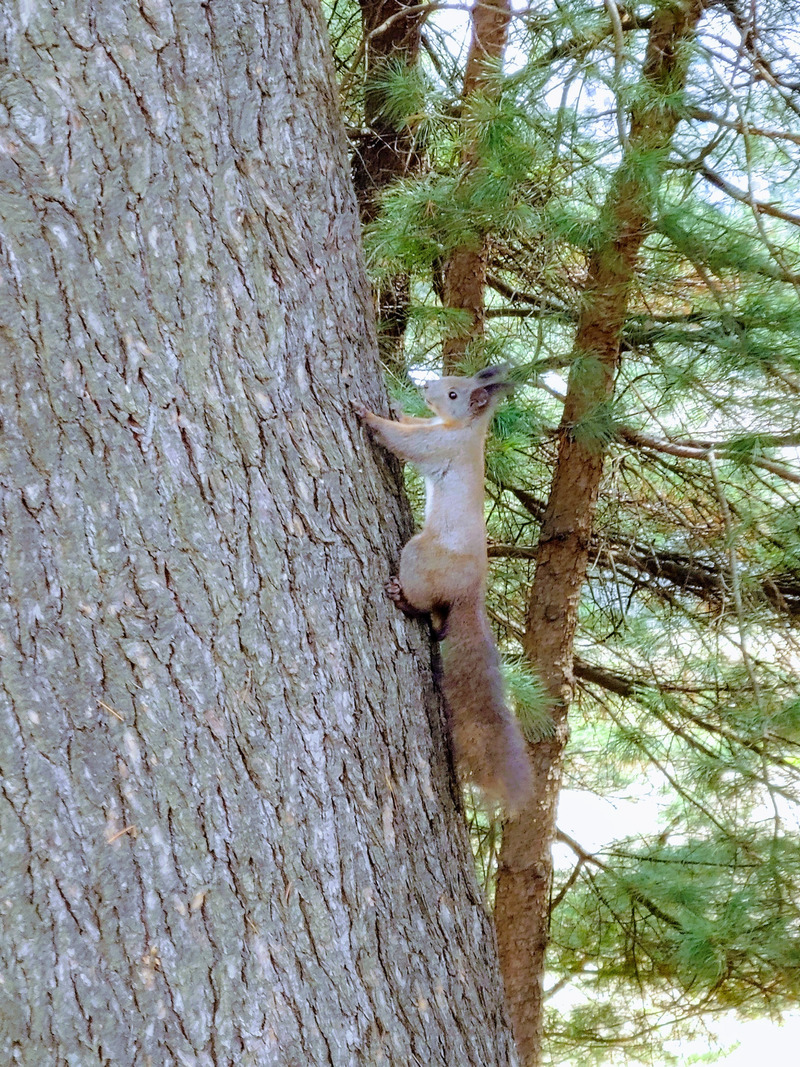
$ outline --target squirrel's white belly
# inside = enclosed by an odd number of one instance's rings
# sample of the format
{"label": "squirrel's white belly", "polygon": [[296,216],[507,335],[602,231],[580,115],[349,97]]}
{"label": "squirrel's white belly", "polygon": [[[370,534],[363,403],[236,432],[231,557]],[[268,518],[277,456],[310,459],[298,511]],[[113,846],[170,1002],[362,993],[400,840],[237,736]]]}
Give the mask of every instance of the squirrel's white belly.
{"label": "squirrel's white belly", "polygon": [[477,513],[473,501],[466,498],[464,492],[454,492],[451,486],[449,493],[445,477],[441,475],[425,477],[426,499],[424,530],[433,535],[442,546],[455,552],[473,554],[478,546],[485,551],[485,524],[482,511]]}

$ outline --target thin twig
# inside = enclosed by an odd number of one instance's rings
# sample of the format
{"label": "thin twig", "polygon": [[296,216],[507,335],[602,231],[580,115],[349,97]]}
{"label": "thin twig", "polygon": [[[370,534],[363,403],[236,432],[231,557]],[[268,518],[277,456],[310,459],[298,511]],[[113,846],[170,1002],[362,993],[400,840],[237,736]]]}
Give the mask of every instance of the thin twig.
{"label": "thin twig", "polygon": [[623,29],[619,10],[615,0],[603,0],[612,25],[614,40],[614,73],[613,82],[616,98],[615,113],[620,140],[624,149],[629,149],[629,143],[621,97],[622,74],[624,65],[624,51],[625,47]]}
{"label": "thin twig", "polygon": [[708,449],[706,456],[714,486],[721,509],[728,547],[730,582],[738,624],[742,658],[753,688],[753,692],[757,703],[761,706],[761,695],[759,685],[747,647],[745,618],[739,577],[738,562],[733,526],[729,505],[722,486],[713,449]]}

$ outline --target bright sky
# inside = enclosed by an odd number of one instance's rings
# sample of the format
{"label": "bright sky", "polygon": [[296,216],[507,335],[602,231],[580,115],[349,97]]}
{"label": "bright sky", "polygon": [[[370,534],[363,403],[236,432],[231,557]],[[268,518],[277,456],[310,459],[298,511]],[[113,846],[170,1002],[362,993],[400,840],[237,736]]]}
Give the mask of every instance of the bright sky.
{"label": "bright sky", "polygon": [[796,1067],[800,1059],[800,1013],[793,1013],[782,1026],[766,1020],[741,1023],[734,1020],[730,1025],[720,1029],[720,1037],[726,1043],[740,1042],[738,1048],[728,1056],[719,1061],[728,1067]]}

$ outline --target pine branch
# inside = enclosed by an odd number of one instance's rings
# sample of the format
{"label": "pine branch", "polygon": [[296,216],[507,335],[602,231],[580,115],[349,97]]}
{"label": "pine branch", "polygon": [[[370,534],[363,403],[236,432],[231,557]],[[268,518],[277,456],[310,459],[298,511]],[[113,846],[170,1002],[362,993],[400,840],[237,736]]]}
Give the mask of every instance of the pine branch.
{"label": "pine branch", "polygon": [[785,91],[780,93],[784,103],[800,116],[800,108],[793,97],[800,87],[797,82],[789,82],[774,70],[773,66],[763,53],[758,44],[761,34],[755,23],[754,16],[750,23],[741,11],[738,0],[721,0],[721,4],[729,10],[733,21],[740,34],[742,50],[751,56],[756,80],[763,80],[774,88]]}
{"label": "pine branch", "polygon": [[570,836],[559,829],[556,834],[557,840],[565,844],[586,864],[590,864],[602,870],[623,886],[630,899],[641,905],[654,916],[672,928],[684,932],[683,924],[660,908],[654,901],[627,880],[621,878],[610,866],[593,854],[588,852],[576,841]]}
{"label": "pine branch", "polygon": [[717,468],[714,448],[709,448],[706,455],[725,527],[729,561],[730,586],[733,596],[740,638],[739,647],[751,684],[757,706],[761,706],[760,688],[754,670],[747,643],[747,628],[738,569],[738,558],[731,511]]}
{"label": "pine branch", "polygon": [[[696,793],[692,793],[685,787],[684,782],[669,770],[665,762],[656,755],[648,740],[641,735],[638,742],[640,750],[670,785],[677,795],[685,799],[687,803],[702,813],[709,822],[719,830],[721,834],[730,839],[738,842],[744,848],[751,852],[751,847],[747,841],[741,840],[732,835],[729,830],[717,817],[708,806],[704,804]],[[625,729],[625,724],[621,720],[619,715],[606,702],[604,706],[609,716],[618,728]]]}
{"label": "pine branch", "polygon": [[[800,446],[800,432],[786,432],[782,433],[758,433],[753,435],[753,440],[761,447],[769,448],[778,447],[793,447]],[[692,445],[700,449],[727,450],[736,448],[736,443],[707,439],[692,439]]]}
{"label": "pine branch", "polygon": [[[575,36],[553,47],[538,60],[536,64],[547,65],[566,59],[582,59],[601,45],[614,35],[614,27],[604,25],[593,33]],[[651,15],[640,17],[625,9],[620,9],[618,13],[620,18],[620,30],[624,32],[639,30],[650,30],[653,20]]]}
{"label": "pine branch", "polygon": [[[485,233],[481,233],[477,244],[470,242],[452,249],[443,266],[443,289],[442,304],[462,310],[468,314],[469,327],[466,333],[457,332],[443,337],[443,371],[451,374],[467,353],[470,342],[483,337],[485,330],[485,299],[487,252],[488,246]],[[469,103],[481,95],[494,100],[498,97],[497,72],[501,67],[506,45],[511,14],[510,0],[490,0],[476,5],[471,12],[472,33],[464,74],[462,93],[462,118]],[[476,172],[480,157],[478,139],[473,132],[461,150],[461,164],[465,177]]]}
{"label": "pine branch", "polygon": [[518,301],[529,304],[540,313],[546,313],[564,316],[570,321],[577,321],[577,315],[573,310],[564,304],[551,299],[545,296],[520,290],[504,281],[496,275],[487,274],[486,279],[487,285],[499,294],[513,301]]}
{"label": "pine branch", "polygon": [[[738,746],[769,760],[773,765],[782,767],[796,777],[800,772],[796,762],[766,752],[763,744],[749,738],[743,737],[719,723],[712,722],[693,713],[686,707],[682,707],[680,713],[682,718],[708,733],[720,737],[733,746]],[[688,742],[690,735],[661,710],[650,708],[653,712],[667,727],[670,731],[674,732]],[[797,798],[789,797],[793,802]],[[763,782],[769,787],[771,783]]]}
{"label": "pine branch", "polygon": [[702,122],[708,122],[734,131],[746,135],[767,137],[770,141],[785,140],[800,145],[800,134],[796,134],[786,130],[767,129],[744,122],[725,118],[702,108],[692,107],[687,110],[688,116]]}
{"label": "pine branch", "polygon": [[[632,678],[588,662],[575,653],[573,657],[573,670],[576,677],[582,681],[597,684],[607,691],[626,698],[635,698],[644,692],[661,693],[680,693],[698,696],[709,692],[709,687],[691,686],[642,677]],[[506,616],[493,609],[487,609],[488,616],[521,644],[525,632]],[[722,732],[711,724],[686,714],[695,724],[702,725],[711,732]],[[745,747],[761,752],[754,744],[731,734],[726,734]],[[784,761],[775,758],[774,762],[782,764]],[[713,692],[718,695],[718,687],[714,687]]]}
{"label": "pine branch", "polygon": [[[704,442],[688,439],[677,442],[659,440],[617,424],[615,431],[618,439],[637,448],[706,462],[709,448],[713,448],[715,454],[722,457],[735,458],[741,462],[764,469],[788,482],[800,484],[800,474],[788,467],[767,458],[744,454],[736,442],[722,443]],[[789,445],[795,445],[795,434],[781,434],[779,435],[763,435],[763,442],[766,447]],[[566,399],[565,395],[540,380],[537,385],[562,402]],[[545,432],[555,435],[557,431],[551,429]]]}
{"label": "pine branch", "polygon": [[[578,857],[578,861],[557,894],[552,900],[550,906],[550,910],[551,914],[559,905],[577,880],[584,865],[585,861],[583,857]],[[546,992],[546,996],[552,996],[556,988],[551,988]]]}
{"label": "pine branch", "polygon": [[[708,447],[703,447],[698,441],[688,440],[678,442],[662,441],[623,427],[617,427],[617,434],[620,439],[637,448],[707,462]],[[713,446],[715,453],[723,457],[735,456],[739,460],[768,471],[785,480],[800,485],[800,474],[767,458],[743,455],[733,444]]]}
{"label": "pine branch", "polygon": [[[785,211],[769,202],[755,200],[749,192],[737,188],[700,160],[689,160],[683,163],[675,161],[671,165],[674,169],[689,170],[701,175],[712,184],[732,198],[747,205],[756,213],[760,213],[786,221],[796,226],[800,225],[800,215]],[[800,275],[796,275],[794,281],[800,281]]]}
{"label": "pine branch", "polygon": [[590,664],[575,654],[573,661],[573,669],[576,677],[583,681],[600,685],[606,691],[625,697],[634,697],[638,690],[660,688],[657,683],[632,678],[628,678],[606,669]]}
{"label": "pine branch", "polygon": [[[605,532],[601,535],[593,533],[590,544],[590,555],[596,567],[613,571],[620,567],[628,567],[662,581],[667,581],[680,593],[692,595],[708,603],[717,602],[730,582],[729,573],[720,567],[686,555],[643,545],[615,532]],[[767,602],[776,610],[792,615],[800,613],[800,575],[784,572],[759,577],[758,589]],[[488,545],[489,558],[525,559],[536,560],[538,546],[495,544]],[[545,504],[526,491],[510,485],[504,485],[523,505],[534,520],[541,522]]]}

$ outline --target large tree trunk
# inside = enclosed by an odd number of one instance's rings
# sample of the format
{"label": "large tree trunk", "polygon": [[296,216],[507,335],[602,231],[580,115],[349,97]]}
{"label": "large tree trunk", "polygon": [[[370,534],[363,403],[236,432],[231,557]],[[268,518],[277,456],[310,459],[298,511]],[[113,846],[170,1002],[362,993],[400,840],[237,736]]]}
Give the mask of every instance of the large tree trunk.
{"label": "large tree trunk", "polygon": [[587,283],[574,345],[575,353],[559,435],[559,449],[552,487],[542,523],[535,576],[528,601],[525,651],[550,692],[556,735],[532,747],[536,788],[527,809],[504,827],[496,901],[496,922],[505,986],[518,1047],[524,1064],[533,1067],[541,1062],[543,990],[552,863],[551,854],[573,682],[573,642],[605,452],[604,407],[613,394],[620,353],[620,341],[638,254],[650,224],[654,197],[679,116],[668,97],[683,88],[689,42],[703,11],[704,0],[680,0],[662,7],[653,17],[642,74],[641,103],[633,110],[626,149],[606,201],[601,218],[602,234],[590,259]]}
{"label": "large tree trunk", "polygon": [[27,1065],[203,1065],[508,1064],[515,1061],[504,1019],[492,934],[475,885],[432,696],[427,637],[381,598],[381,582],[406,530],[397,501],[397,486],[349,413],[348,389],[372,405],[378,399],[370,302],[361,264],[357,221],[319,12],[312,1],[154,4],[100,0],[77,6],[39,2],[0,10],[4,59],[17,74],[7,87],[0,175],[1,330],[0,387],[0,611],[1,917],[0,1062]]}

